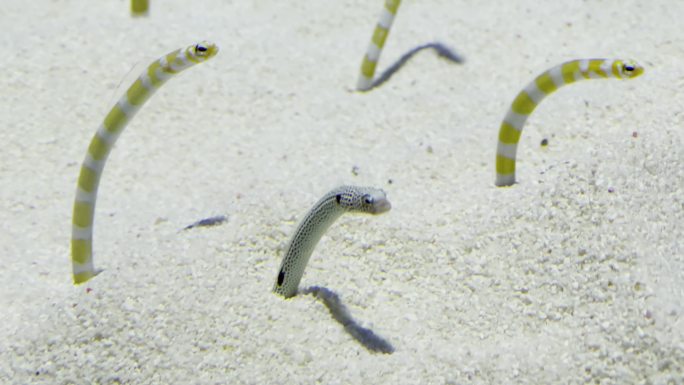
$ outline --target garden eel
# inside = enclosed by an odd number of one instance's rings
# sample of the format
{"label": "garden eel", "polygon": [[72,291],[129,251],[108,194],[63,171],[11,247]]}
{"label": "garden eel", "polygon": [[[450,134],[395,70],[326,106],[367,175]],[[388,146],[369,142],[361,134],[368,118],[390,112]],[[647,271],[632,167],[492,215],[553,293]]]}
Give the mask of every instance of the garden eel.
{"label": "garden eel", "polygon": [[287,298],[293,297],[296,293],[305,268],[315,247],[325,232],[337,218],[346,212],[356,212],[374,214],[380,214],[388,211],[391,207],[384,191],[375,188],[354,186],[341,186],[332,190],[322,197],[312,208],[298,226],[290,241],[280,266],[276,281],[273,287],[273,291]]}
{"label": "garden eel", "polygon": [[149,0],[131,0],[131,14],[134,16],[147,16],[149,11]]}
{"label": "garden eel", "polygon": [[89,145],[85,158],[81,166],[73,211],[71,247],[71,255],[74,284],[81,284],[99,273],[94,267],[92,253],[93,226],[98,186],[107,157],[120,134],[139,109],[159,87],[175,74],[209,59],[217,54],[218,48],[215,44],[207,42],[200,43],[176,50],[151,63],[113,107],[97,130]]}
{"label": "garden eel", "polygon": [[601,59],[580,59],[566,62],[554,67],[539,75],[522,90],[516,97],[501,124],[499,134],[496,158],[496,186],[509,186],[515,183],[516,152],[522,129],[528,117],[545,97],[564,85],[585,79],[601,79],[606,78],[629,79],[637,77],[643,73],[644,68],[632,60]]}
{"label": "garden eel", "polygon": [[456,63],[461,63],[465,60],[455,52],[443,44],[438,42],[429,43],[418,46],[412,49],[405,54],[392,65],[385,70],[378,78],[374,80],[375,70],[390,29],[402,0],[386,0],[385,4],[373,33],[371,40],[363,59],[356,89],[359,91],[368,91],[383,84],[413,56],[422,50],[431,48],[436,50],[439,56]]}

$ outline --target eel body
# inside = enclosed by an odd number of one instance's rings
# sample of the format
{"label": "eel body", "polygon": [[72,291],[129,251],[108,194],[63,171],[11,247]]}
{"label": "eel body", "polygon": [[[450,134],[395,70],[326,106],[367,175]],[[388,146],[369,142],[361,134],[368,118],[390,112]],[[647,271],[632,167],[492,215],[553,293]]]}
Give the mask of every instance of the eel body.
{"label": "eel body", "polygon": [[98,187],[106,160],[113,146],[120,134],[137,112],[156,90],[175,74],[211,58],[218,52],[218,46],[209,42],[201,42],[174,51],[151,63],[130,87],[109,112],[91,140],[84,160],[81,166],[73,211],[71,247],[71,255],[73,280],[76,285],[87,281],[99,273],[94,267],[92,250],[94,217]]}
{"label": "eel body", "polygon": [[643,74],[644,68],[632,60],[608,59],[583,59],[569,61],[556,66],[539,75],[522,90],[518,93],[501,124],[499,132],[496,159],[496,186],[509,186],[515,183],[516,158],[518,143],[525,123],[529,116],[544,98],[564,85],[587,79],[604,79],[608,78],[625,79],[631,79]]}
{"label": "eel body", "polygon": [[274,292],[288,298],[296,295],[298,287],[306,266],[315,247],[328,228],[344,213],[351,212],[374,214],[379,214],[389,211],[391,207],[384,191],[375,188],[354,186],[340,186],[324,195],[309,211],[300,223],[290,241],[279,269],[276,281],[273,287]]}

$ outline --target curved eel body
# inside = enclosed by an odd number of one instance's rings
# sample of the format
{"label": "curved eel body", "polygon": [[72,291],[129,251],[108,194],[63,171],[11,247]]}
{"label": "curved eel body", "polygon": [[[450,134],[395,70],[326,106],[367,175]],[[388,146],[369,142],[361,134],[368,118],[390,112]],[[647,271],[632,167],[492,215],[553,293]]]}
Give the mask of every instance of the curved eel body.
{"label": "curved eel body", "polygon": [[637,77],[643,73],[644,68],[632,60],[601,59],[583,59],[566,62],[554,67],[539,75],[522,90],[516,97],[501,124],[499,133],[496,160],[496,186],[509,186],[515,183],[515,172],[517,147],[523,127],[528,117],[545,97],[564,85],[587,79],[602,79],[606,78],[629,79]]}
{"label": "curved eel body", "polygon": [[427,43],[416,47],[406,53],[392,65],[385,70],[377,79],[374,80],[375,70],[391,27],[402,0],[386,0],[365,55],[363,59],[359,76],[356,87],[357,91],[368,91],[379,86],[385,82],[406,63],[409,59],[422,50],[431,48],[435,50],[439,56],[455,63],[462,63],[464,60],[455,52],[443,44],[438,42]]}
{"label": "curved eel body", "polygon": [[273,288],[274,292],[288,298],[295,296],[306,266],[315,247],[328,228],[343,214],[347,212],[355,212],[373,214],[380,214],[390,210],[391,205],[383,191],[375,188],[352,186],[341,186],[329,192],[318,201],[306,215],[299,225],[290,241],[280,266],[277,278]]}
{"label": "curved eel body", "polygon": [[79,284],[87,281],[98,273],[94,267],[92,253],[93,225],[98,186],[107,157],[120,134],[139,109],[159,87],[175,74],[207,60],[216,55],[218,48],[214,43],[202,42],[172,52],[151,63],[113,107],[97,130],[89,145],[85,158],[81,166],[73,211],[71,247],[71,255],[74,283]]}

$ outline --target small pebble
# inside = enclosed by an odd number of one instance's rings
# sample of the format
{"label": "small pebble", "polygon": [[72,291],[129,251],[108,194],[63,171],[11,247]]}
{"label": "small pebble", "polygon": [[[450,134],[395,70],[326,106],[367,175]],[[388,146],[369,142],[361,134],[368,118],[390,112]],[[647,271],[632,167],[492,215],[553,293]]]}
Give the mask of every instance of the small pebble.
{"label": "small pebble", "polygon": [[544,147],[548,146],[548,140],[549,139],[546,138],[542,139],[542,140],[540,144],[543,148]]}

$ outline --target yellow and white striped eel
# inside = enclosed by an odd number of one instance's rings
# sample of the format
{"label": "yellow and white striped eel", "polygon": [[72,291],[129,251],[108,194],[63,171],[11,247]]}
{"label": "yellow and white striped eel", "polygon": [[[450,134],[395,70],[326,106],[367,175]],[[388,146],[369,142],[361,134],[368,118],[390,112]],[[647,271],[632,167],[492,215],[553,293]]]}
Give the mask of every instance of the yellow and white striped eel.
{"label": "yellow and white striped eel", "polygon": [[637,63],[630,60],[608,59],[580,59],[566,62],[554,67],[539,75],[522,90],[516,97],[501,124],[499,134],[496,158],[496,186],[509,186],[515,183],[515,172],[517,147],[523,127],[528,117],[545,97],[564,85],[587,79],[603,79],[607,78],[626,79],[634,78],[642,74],[645,69]]}
{"label": "yellow and white striped eel", "polygon": [[386,81],[408,61],[413,56],[417,53],[422,50],[431,48],[436,50],[439,56],[456,63],[460,63],[464,61],[459,55],[443,44],[438,42],[429,43],[421,45],[412,49],[405,54],[394,64],[389,67],[376,80],[374,77],[377,64],[392,24],[402,0],[386,0],[384,7],[382,11],[368,47],[363,59],[356,89],[359,91],[367,91],[379,86]]}
{"label": "yellow and white striped eel", "polygon": [[276,281],[273,287],[274,292],[288,298],[292,297],[297,294],[298,287],[306,266],[315,247],[325,232],[337,218],[346,212],[353,212],[375,214],[379,214],[389,211],[391,207],[384,191],[376,188],[353,186],[341,186],[332,190],[322,197],[312,208],[298,226],[290,241],[280,266]]}
{"label": "yellow and white striped eel", "polygon": [[384,7],[382,11],[378,22],[372,36],[371,41],[362,62],[361,71],[357,84],[357,90],[364,91],[371,89],[373,86],[373,80],[377,63],[388,35],[395,16],[401,3],[401,0],[386,0]]}
{"label": "yellow and white striped eel", "polygon": [[139,109],[162,84],[175,74],[209,59],[217,54],[218,48],[215,44],[204,41],[174,51],[151,63],[113,107],[107,115],[92,139],[81,167],[73,210],[71,249],[71,256],[73,272],[73,280],[75,284],[84,283],[100,272],[94,269],[92,253],[93,226],[98,186],[107,157],[120,134]]}

